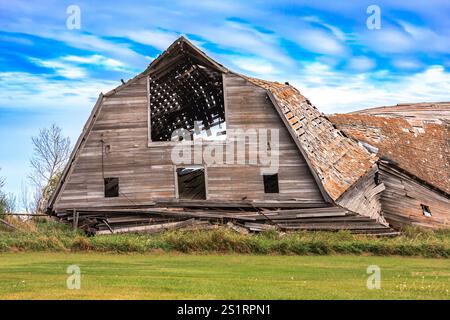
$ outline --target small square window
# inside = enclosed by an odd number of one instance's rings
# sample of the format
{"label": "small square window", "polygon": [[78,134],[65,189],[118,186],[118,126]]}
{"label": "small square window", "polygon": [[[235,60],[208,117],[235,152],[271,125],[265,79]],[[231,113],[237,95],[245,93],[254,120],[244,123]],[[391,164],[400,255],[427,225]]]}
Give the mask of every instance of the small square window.
{"label": "small square window", "polygon": [[107,197],[118,197],[119,195],[119,178],[105,178],[104,181],[104,196]]}
{"label": "small square window", "polygon": [[264,185],[264,192],[267,193],[279,193],[278,174],[273,174],[271,175],[263,175]]}
{"label": "small square window", "polygon": [[421,204],[423,215],[427,217],[432,217],[431,211],[429,207],[430,206],[428,206]]}

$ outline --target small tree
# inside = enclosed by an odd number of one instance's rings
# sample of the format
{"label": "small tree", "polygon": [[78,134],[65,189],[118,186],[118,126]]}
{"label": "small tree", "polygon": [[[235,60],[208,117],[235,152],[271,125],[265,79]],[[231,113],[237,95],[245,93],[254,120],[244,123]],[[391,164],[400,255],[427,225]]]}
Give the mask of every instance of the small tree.
{"label": "small tree", "polygon": [[[1,192],[3,187],[4,187],[5,182],[4,178],[0,176],[0,192]],[[1,171],[1,167],[0,169]]]}
{"label": "small tree", "polygon": [[18,199],[18,205],[21,209],[27,213],[32,213],[37,211],[37,205],[39,201],[36,195],[39,195],[39,199],[40,197],[40,190],[33,188],[35,192],[30,192],[30,186],[29,181],[26,181],[22,180],[21,183],[21,187]]}
{"label": "small tree", "polygon": [[64,137],[61,128],[54,124],[49,128],[41,129],[38,136],[32,137],[33,149],[33,155],[30,161],[33,170],[29,177],[29,178],[36,187],[36,191],[39,196],[36,211],[44,211],[47,203],[58,182],[65,165],[70,155],[70,141],[69,137]]}
{"label": "small tree", "polygon": [[3,177],[0,177],[0,215],[6,213],[11,213],[15,210],[16,204],[16,199],[15,195],[11,193],[7,194],[2,190],[5,184],[5,181]]}
{"label": "small tree", "polygon": [[[7,212],[7,198],[2,189],[3,189],[5,182],[4,178],[2,177],[0,177],[0,215]],[[0,169],[1,171],[1,167]]]}

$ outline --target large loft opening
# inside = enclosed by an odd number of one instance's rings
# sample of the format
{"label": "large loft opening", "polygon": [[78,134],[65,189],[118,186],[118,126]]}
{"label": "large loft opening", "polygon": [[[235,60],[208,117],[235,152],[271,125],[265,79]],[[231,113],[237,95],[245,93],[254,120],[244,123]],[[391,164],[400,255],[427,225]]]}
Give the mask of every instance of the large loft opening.
{"label": "large loft opening", "polygon": [[179,47],[175,48],[171,54],[167,54],[149,74],[149,88],[151,141],[179,141],[185,139],[223,140],[226,136],[226,127],[223,91],[222,72],[216,69],[212,64],[188,48],[183,47],[187,43],[181,43]]}

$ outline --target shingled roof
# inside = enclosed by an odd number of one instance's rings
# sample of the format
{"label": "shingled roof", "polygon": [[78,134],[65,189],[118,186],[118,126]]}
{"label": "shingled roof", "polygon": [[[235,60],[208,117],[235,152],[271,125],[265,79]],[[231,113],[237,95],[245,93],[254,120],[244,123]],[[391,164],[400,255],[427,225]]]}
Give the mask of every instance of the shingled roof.
{"label": "shingled roof", "polygon": [[[417,104],[414,111],[410,109],[393,107],[389,109],[379,108],[375,110],[363,110],[361,115],[357,113],[347,114],[340,114],[329,116],[330,120],[343,132],[354,139],[371,145],[378,149],[378,156],[385,159],[411,174],[450,195],[450,126],[445,120],[440,124],[422,110],[427,107],[422,104],[420,113],[422,120],[412,116],[412,112],[417,114]],[[447,103],[445,109],[450,112],[450,104]],[[405,110],[405,115],[403,115],[399,108]],[[438,107],[443,109],[443,103]]]}
{"label": "shingled roof", "polygon": [[336,200],[357,181],[369,171],[378,159],[372,154],[352,140],[346,137],[306,98],[294,87],[288,84],[282,84],[248,77],[244,77],[251,82],[267,90],[276,108],[278,108],[288,127],[308,163],[316,173],[324,189],[332,199]]}

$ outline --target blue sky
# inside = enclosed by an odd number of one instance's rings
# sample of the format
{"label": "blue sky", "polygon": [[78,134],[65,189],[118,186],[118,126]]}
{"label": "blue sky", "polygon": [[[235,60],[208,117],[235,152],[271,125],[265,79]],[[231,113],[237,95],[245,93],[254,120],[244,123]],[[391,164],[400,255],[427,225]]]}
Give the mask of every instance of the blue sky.
{"label": "blue sky", "polygon": [[[297,86],[323,113],[344,112],[357,109],[406,102],[435,101],[449,101],[450,95],[450,2],[442,0],[414,1],[211,1],[126,1],[116,2],[94,1],[26,1],[0,0],[0,168],[0,176],[6,177],[6,191],[19,194],[21,182],[25,180],[30,169],[28,164],[32,149],[30,137],[37,134],[39,129],[54,123],[61,126],[74,143],[99,93],[108,91],[141,71],[178,36],[183,34],[214,58],[233,70],[269,80],[287,81]],[[369,15],[366,11],[369,5],[377,5],[381,10],[381,29],[369,30],[365,24]],[[78,5],[81,15],[81,28],[71,30],[66,27],[68,5]]]}

